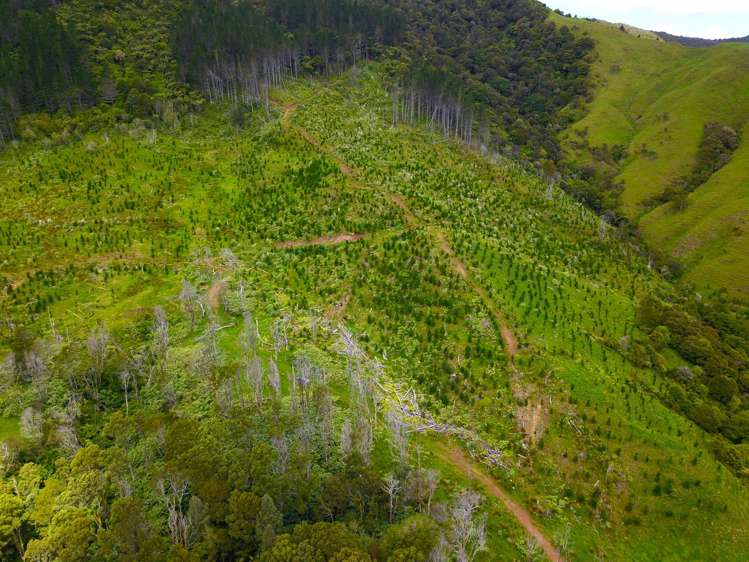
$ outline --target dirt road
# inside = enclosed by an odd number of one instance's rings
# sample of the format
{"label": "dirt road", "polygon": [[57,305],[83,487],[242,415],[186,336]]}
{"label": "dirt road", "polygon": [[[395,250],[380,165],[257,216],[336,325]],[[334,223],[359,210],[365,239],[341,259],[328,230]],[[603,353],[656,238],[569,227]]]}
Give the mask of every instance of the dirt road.
{"label": "dirt road", "polygon": [[561,554],[535,523],[531,514],[522,506],[512,499],[509,495],[495,480],[485,473],[457,447],[440,445],[437,453],[445,460],[449,462],[471,479],[478,483],[491,495],[500,500],[529,535],[534,538],[551,562],[562,562],[563,558]]}

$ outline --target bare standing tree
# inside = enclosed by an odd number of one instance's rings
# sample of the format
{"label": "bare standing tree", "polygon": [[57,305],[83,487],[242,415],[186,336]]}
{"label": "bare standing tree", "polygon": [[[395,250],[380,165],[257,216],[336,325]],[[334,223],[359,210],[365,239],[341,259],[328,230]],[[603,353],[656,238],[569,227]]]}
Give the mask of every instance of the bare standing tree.
{"label": "bare standing tree", "polygon": [[340,437],[340,443],[341,449],[344,455],[347,456],[351,453],[353,446],[353,438],[352,434],[353,432],[351,424],[347,418],[344,422],[341,428]]}
{"label": "bare standing tree", "polygon": [[86,346],[92,362],[92,367],[100,376],[104,369],[110,341],[110,334],[104,325],[100,324],[91,332],[88,338]]}
{"label": "bare standing tree", "polygon": [[0,363],[0,391],[4,391],[15,382],[16,372],[14,361],[14,355],[10,352]]}
{"label": "bare standing tree", "polygon": [[[230,412],[234,405],[234,386],[235,378],[227,378],[220,384],[216,391],[216,402],[221,412],[225,415]],[[241,395],[240,394],[240,402],[244,407],[244,403]]]}
{"label": "bare standing tree", "polygon": [[95,400],[98,404],[99,396],[99,391],[109,351],[109,347],[111,338],[109,332],[103,324],[99,324],[91,333],[86,342],[86,347],[90,358],[91,366],[86,377],[87,385]]}
{"label": "bare standing tree", "polygon": [[562,530],[558,531],[555,535],[555,543],[559,549],[563,554],[567,554],[569,551],[572,531],[570,526],[566,525]]}
{"label": "bare standing tree", "polygon": [[185,548],[190,548],[196,541],[202,529],[196,528],[197,518],[195,512],[191,518],[189,512],[194,503],[188,500],[189,496],[189,482],[184,478],[170,473],[166,478],[159,479],[156,485],[167,512],[167,525],[172,542]]}
{"label": "bare standing tree", "polygon": [[317,416],[317,421],[316,426],[319,433],[324,458],[327,461],[330,450],[332,448],[333,436],[333,425],[332,421],[334,408],[331,394],[326,386],[318,386],[315,390],[314,396],[315,402],[315,408]]}
{"label": "bare standing tree", "polygon": [[254,398],[257,405],[261,404],[263,400],[263,369],[261,360],[259,356],[255,355],[251,358],[248,358],[245,363],[245,378],[247,382],[252,389]]}
{"label": "bare standing tree", "polygon": [[259,335],[256,321],[250,311],[245,311],[243,318],[243,328],[240,336],[241,340],[240,342],[242,350],[245,355],[251,354],[256,354],[258,345]]}
{"label": "bare standing tree", "polygon": [[55,436],[57,441],[60,446],[68,455],[73,456],[81,447],[75,428],[76,421],[81,414],[80,399],[73,394],[70,398],[64,411],[54,413],[54,417],[58,425],[55,431]]}
{"label": "bare standing tree", "polygon": [[79,450],[81,446],[74,428],[70,425],[65,424],[58,426],[56,432],[56,437],[59,444],[71,457]]}
{"label": "bare standing tree", "polygon": [[605,241],[607,236],[607,232],[609,227],[608,223],[605,217],[602,216],[599,221],[598,237],[601,242]]}
{"label": "bare standing tree", "polygon": [[168,359],[169,343],[170,345],[169,334],[169,323],[165,312],[162,307],[158,306],[154,308],[154,321],[152,329],[154,354],[156,358],[156,364],[160,374],[165,370]]}
{"label": "bare standing tree", "polygon": [[13,471],[15,469],[18,455],[17,446],[8,440],[0,441],[0,476],[3,476],[8,473]]}
{"label": "bare standing tree", "polygon": [[237,290],[237,295],[239,304],[239,308],[240,312],[245,313],[247,309],[245,280],[240,278]]}
{"label": "bare standing tree", "polygon": [[43,415],[32,407],[27,407],[22,413],[20,420],[20,429],[21,435],[25,438],[38,443],[41,439],[43,434]]}
{"label": "bare standing tree", "polygon": [[274,349],[276,353],[288,349],[288,340],[286,330],[287,319],[283,317],[278,319],[274,322],[273,335]]}
{"label": "bare standing tree", "polygon": [[408,437],[407,428],[397,415],[391,414],[388,420],[392,435],[394,444],[398,452],[401,465],[405,466],[408,461]]}
{"label": "bare standing tree", "polygon": [[401,488],[401,484],[397,477],[390,473],[383,481],[383,489],[388,496],[389,516],[389,522],[393,522],[395,510],[397,505],[398,498]]}
{"label": "bare standing tree", "polygon": [[409,472],[405,485],[405,493],[406,499],[411,500],[417,503],[420,511],[426,510],[427,515],[431,512],[431,504],[439,483],[439,472],[433,469],[416,469]]}
{"label": "bare standing tree", "polygon": [[228,248],[221,249],[220,256],[222,261],[225,268],[229,270],[231,273],[235,273],[239,270],[240,264],[239,260],[232,250]]}
{"label": "bare standing tree", "polygon": [[280,376],[278,368],[276,362],[271,358],[269,362],[268,380],[276,398],[280,398],[281,394],[281,389]]}
{"label": "bare standing tree", "polygon": [[128,365],[120,370],[118,375],[120,383],[125,395],[126,416],[129,416],[129,391],[131,383],[134,377]]}
{"label": "bare standing tree", "polygon": [[285,436],[271,438],[271,443],[273,448],[276,453],[276,461],[272,470],[278,475],[282,475],[286,473],[290,456],[289,443]]}
{"label": "bare standing tree", "polygon": [[46,400],[49,375],[43,352],[41,348],[41,344],[38,341],[35,346],[24,355],[24,370],[27,376],[31,380],[37,399],[42,402]]}
{"label": "bare standing tree", "polygon": [[426,470],[425,477],[427,489],[427,514],[431,513],[431,507],[434,496],[439,485],[440,475],[438,471],[430,468]]}
{"label": "bare standing tree", "polygon": [[194,329],[195,325],[197,311],[199,306],[199,301],[198,294],[194,286],[186,279],[182,283],[182,287],[179,298],[186,313],[189,317],[191,322],[191,328]]}
{"label": "bare standing tree", "polygon": [[486,549],[486,517],[477,514],[481,501],[481,496],[474,491],[463,491],[456,499],[450,511],[450,524],[449,541],[458,562],[471,562],[477,554]]}
{"label": "bare standing tree", "polygon": [[218,371],[222,363],[223,356],[219,345],[218,338],[219,327],[215,321],[211,321],[205,331],[202,337],[203,343],[202,352],[197,361],[197,365],[204,374],[210,377],[212,383],[216,383]]}
{"label": "bare standing tree", "polygon": [[368,465],[371,461],[371,450],[372,452],[374,438],[372,428],[368,417],[360,415],[357,419],[356,432],[355,431],[357,449],[363,461]]}

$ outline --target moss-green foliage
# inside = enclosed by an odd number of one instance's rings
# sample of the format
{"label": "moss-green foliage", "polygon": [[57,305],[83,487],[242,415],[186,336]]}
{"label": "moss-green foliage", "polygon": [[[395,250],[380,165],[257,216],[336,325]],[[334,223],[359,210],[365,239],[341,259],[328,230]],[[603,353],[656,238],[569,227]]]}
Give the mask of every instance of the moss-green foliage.
{"label": "moss-green foliage", "polygon": [[5,439],[17,436],[18,432],[18,420],[14,418],[4,418],[0,418],[0,438]]}
{"label": "moss-green foliage", "polygon": [[[717,457],[728,466],[740,472],[745,471],[744,443],[748,442],[744,430],[744,396],[747,380],[745,374],[748,361],[745,349],[749,349],[745,335],[749,333],[745,326],[735,332],[738,336],[721,339],[713,327],[679,307],[665,305],[650,297],[642,300],[639,312],[642,327],[651,332],[636,354],[654,357],[654,362],[658,361],[659,353],[668,345],[693,364],[694,369],[683,365],[666,371],[672,379],[665,397],[666,402],[676,410],[680,411],[708,432],[717,435],[712,446]],[[738,444],[732,446],[726,439]]]}
{"label": "moss-green foliage", "polygon": [[715,173],[727,164],[740,143],[740,139],[738,133],[730,127],[716,123],[709,123],[705,125],[694,168],[686,179],[685,186],[686,190],[692,191],[704,183]]}
{"label": "moss-green foliage", "polygon": [[[553,19],[569,26],[577,35],[586,34],[596,41],[595,88],[588,110],[565,134],[564,145],[578,163],[592,166],[599,179],[609,177],[623,184],[622,198],[601,195],[610,208],[618,208],[641,227],[646,239],[656,251],[685,264],[685,279],[703,287],[724,288],[735,294],[745,295],[749,281],[745,248],[747,240],[742,221],[748,209],[745,188],[749,171],[747,137],[741,133],[749,118],[749,45],[727,43],[708,48],[688,48],[680,45],[655,41],[602,23],[565,18],[554,14]],[[729,163],[717,172],[712,159],[709,167],[700,164],[705,128],[711,123],[719,123],[739,133],[741,142]],[[685,178],[689,178],[691,193],[675,203],[661,203],[663,194],[684,183]]]}

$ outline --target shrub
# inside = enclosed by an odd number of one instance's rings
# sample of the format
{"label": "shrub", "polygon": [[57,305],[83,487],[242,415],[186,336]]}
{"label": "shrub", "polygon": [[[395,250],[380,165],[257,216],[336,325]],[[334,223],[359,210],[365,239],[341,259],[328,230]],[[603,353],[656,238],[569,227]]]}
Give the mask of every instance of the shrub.
{"label": "shrub", "polygon": [[729,417],[724,424],[722,431],[724,435],[736,443],[749,442],[749,410],[745,410]]}
{"label": "shrub", "polygon": [[713,433],[718,431],[723,419],[723,413],[713,405],[703,401],[695,406],[690,413],[691,419],[706,431]]}

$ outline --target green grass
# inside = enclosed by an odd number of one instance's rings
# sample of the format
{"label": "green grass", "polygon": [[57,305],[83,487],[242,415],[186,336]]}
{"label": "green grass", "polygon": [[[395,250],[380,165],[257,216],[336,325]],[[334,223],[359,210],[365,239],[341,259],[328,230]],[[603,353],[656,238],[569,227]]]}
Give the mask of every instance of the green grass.
{"label": "green grass", "polygon": [[709,181],[689,196],[687,207],[684,211],[677,211],[668,206],[659,207],[641,218],[641,228],[656,247],[664,248],[685,261],[687,269],[686,279],[699,286],[716,288],[727,287],[745,294],[749,294],[749,254],[746,250],[749,244],[748,226],[749,212],[749,143],[745,140],[727,165],[711,177]]}
{"label": "green grass", "polygon": [[590,147],[623,145],[629,154],[617,170],[617,179],[623,181],[622,210],[627,216],[642,225],[644,234],[654,247],[665,249],[687,265],[687,279],[704,286],[708,284],[746,294],[749,272],[742,250],[746,243],[741,226],[749,210],[744,189],[749,158],[749,137],[744,131],[741,147],[727,170],[717,175],[690,196],[690,211],[672,214],[668,205],[654,210],[648,201],[662,193],[677,179],[689,173],[693,167],[704,124],[715,121],[742,130],[749,119],[749,46],[744,44],[723,44],[709,48],[693,48],[641,38],[605,24],[564,18],[554,14],[553,19],[579,33],[588,33],[596,42],[595,83],[593,97],[585,115],[564,134],[567,150],[582,162],[593,161],[590,151],[575,145],[584,131]]}
{"label": "green grass", "polygon": [[[441,420],[469,429],[504,455],[508,469],[494,469],[494,476],[532,512],[551,538],[571,529],[569,559],[654,560],[740,560],[749,548],[746,488],[711,458],[704,433],[660,403],[664,380],[650,371],[633,366],[618,350],[622,336],[638,337],[635,315],[637,301],[644,294],[670,295],[672,289],[629,247],[610,234],[600,239],[598,217],[557,190],[548,198],[545,184],[513,162],[492,160],[422,129],[390,126],[390,104],[375,66],[331,81],[298,81],[274,96],[298,105],[285,128],[278,112],[257,111],[245,129],[231,128],[221,108],[213,108],[180,129],[159,128],[155,137],[134,123],[84,138],[60,145],[26,144],[2,154],[6,196],[0,208],[0,243],[7,258],[0,272],[15,288],[0,298],[0,312],[47,335],[52,331],[81,339],[100,320],[126,342],[147,333],[153,305],[163,305],[173,325],[172,384],[181,398],[180,413],[202,417],[212,406],[206,382],[190,378],[186,364],[200,347],[205,318],[192,330],[176,298],[185,277],[204,295],[221,278],[235,310],[241,278],[247,303],[258,319],[267,351],[274,320],[287,314],[292,340],[303,343],[340,378],[345,366],[329,352],[334,343],[314,340],[311,325],[345,301],[342,318],[372,357],[381,358],[388,380],[417,389],[421,404]],[[509,367],[496,319],[434,239],[441,231],[474,280],[503,314],[522,345],[514,365]],[[524,536],[495,501],[488,501],[492,547],[486,560],[520,558]],[[546,432],[538,446],[530,446],[516,423],[520,408],[537,401],[546,404]],[[282,249],[276,243],[339,233],[369,234],[365,240],[334,246]],[[218,312],[219,341],[231,367],[237,360],[238,315]],[[431,453],[430,437],[423,437],[424,462],[441,468],[452,492],[467,482]],[[377,444],[374,461],[385,471],[392,461],[385,445]],[[222,248],[231,248],[242,264],[235,270],[220,257]],[[346,379],[337,381],[337,401],[347,403]],[[654,493],[654,485],[671,480],[669,492]],[[403,214],[393,197],[406,202],[414,217]],[[279,361],[287,373],[292,356],[282,352]]]}
{"label": "green grass", "polygon": [[10,438],[17,437],[19,434],[19,423],[17,418],[0,417],[0,440],[4,440]]}

